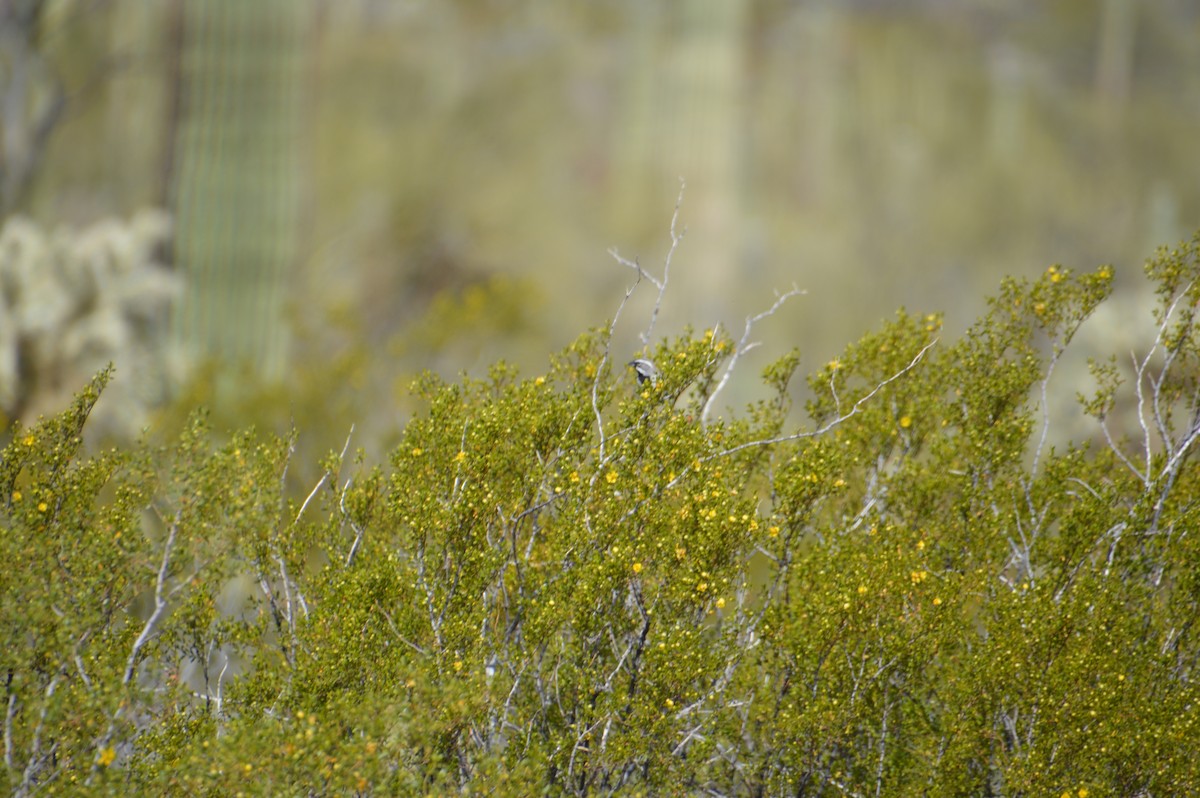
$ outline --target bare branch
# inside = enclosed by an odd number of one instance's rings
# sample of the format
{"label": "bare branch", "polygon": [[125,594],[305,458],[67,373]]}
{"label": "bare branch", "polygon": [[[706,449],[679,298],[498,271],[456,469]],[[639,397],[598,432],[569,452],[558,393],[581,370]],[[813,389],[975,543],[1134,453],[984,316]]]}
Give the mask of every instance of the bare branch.
{"label": "bare branch", "polygon": [[738,452],[750,448],[767,446],[794,440],[820,436],[858,414],[863,405],[888,385],[905,375],[914,368],[924,356],[940,339],[935,338],[923,347],[905,367],[879,383],[853,405],[850,410],[838,416],[815,430],[797,432],[792,434],[747,442],[699,459],[702,463]]}
{"label": "bare branch", "polygon": [[1139,481],[1146,485],[1149,483],[1149,474],[1143,474],[1124,453],[1121,448],[1112,437],[1107,421],[1102,418],[1100,424],[1103,435],[1110,449],[1114,454]]}
{"label": "bare branch", "polygon": [[661,281],[643,269],[639,262],[622,257],[615,248],[609,249],[609,254],[620,263],[632,269],[637,273],[639,281],[644,278],[650,281],[659,290],[647,330],[639,335],[642,345],[648,346],[653,336],[653,331],[658,317],[669,280],[670,267],[675,253],[686,234],[686,227],[683,231],[678,230],[678,219],[687,182],[681,179],[679,192],[672,216],[669,229],[671,244],[665,258],[663,276]]}
{"label": "bare branch", "polygon": [[353,563],[360,548],[364,533],[364,529],[354,522],[349,516],[345,506],[345,497],[351,487],[353,480],[349,478],[341,492],[339,499],[339,510],[343,517],[355,532],[355,538],[345,560],[344,567],[349,568]]}
{"label": "bare branch", "polygon": [[4,735],[5,761],[6,768],[10,771],[14,770],[13,720],[16,714],[17,706],[17,701],[16,692],[11,692],[8,697],[5,719]]}
{"label": "bare branch", "polygon": [[122,685],[127,685],[132,681],[140,652],[152,634],[156,625],[165,613],[168,604],[166,587],[168,579],[172,551],[177,535],[180,516],[178,512],[168,528],[168,536],[163,548],[163,554],[155,585],[155,606],[150,618],[146,621],[131,649],[122,681]]}
{"label": "bare branch", "polygon": [[16,794],[23,795],[37,782],[43,762],[51,760],[58,747],[58,742],[52,744],[49,751],[43,754],[41,749],[43,732],[50,705],[50,700],[53,696],[62,675],[57,673],[48,684],[37,724],[32,735],[29,760],[23,773],[21,786]]}
{"label": "bare branch", "polygon": [[[707,426],[710,409],[730,378],[741,356],[759,345],[757,342],[748,342],[754,324],[773,315],[789,299],[794,296],[806,294],[807,292],[799,289],[793,284],[792,289],[782,294],[777,293],[775,301],[769,309],[756,315],[747,317],[742,337],[738,342],[720,380],[706,402],[701,414],[701,426]],[[714,342],[716,337],[714,329]]]}
{"label": "bare branch", "polygon": [[291,527],[295,527],[298,523],[308,505],[312,499],[328,479],[330,473],[326,472],[310,492],[303,503],[292,522]]}

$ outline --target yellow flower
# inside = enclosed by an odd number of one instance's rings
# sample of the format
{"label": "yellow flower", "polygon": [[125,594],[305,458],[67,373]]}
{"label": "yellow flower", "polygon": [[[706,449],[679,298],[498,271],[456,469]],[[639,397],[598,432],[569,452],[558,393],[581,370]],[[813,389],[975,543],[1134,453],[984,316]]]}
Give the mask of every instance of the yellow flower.
{"label": "yellow flower", "polygon": [[109,746],[101,750],[98,755],[97,761],[101,766],[106,767],[110,766],[116,758],[116,753],[113,747]]}
{"label": "yellow flower", "polygon": [[614,470],[610,470],[606,476],[606,480],[610,485],[616,482],[618,478],[618,473]]}
{"label": "yellow flower", "polygon": [[632,569],[635,574],[640,573],[643,569],[643,565],[639,562],[634,562],[632,565]]}
{"label": "yellow flower", "polygon": [[454,669],[457,673],[462,670],[463,664],[462,660],[456,660],[453,664]]}
{"label": "yellow flower", "polygon": [[936,606],[940,606],[942,602],[942,601],[939,597],[935,597],[932,603]]}
{"label": "yellow flower", "polygon": [[899,418],[899,423],[901,427],[906,429],[910,427],[912,423],[912,418],[906,415]]}
{"label": "yellow flower", "polygon": [[535,385],[540,386],[545,383],[545,376],[540,376],[535,379]]}
{"label": "yellow flower", "polygon": [[827,367],[830,371],[836,371],[841,368],[841,364],[839,359],[834,359],[828,362]]}
{"label": "yellow flower", "polygon": [[913,584],[917,584],[923,581],[927,578],[927,572],[922,570],[923,571],[915,571],[911,572],[910,577]]}
{"label": "yellow flower", "polygon": [[580,477],[578,471],[572,471],[568,478],[571,483],[577,483],[580,481]]}
{"label": "yellow flower", "polygon": [[726,602],[723,597],[717,599],[715,603],[717,608],[720,609],[724,608]]}
{"label": "yellow flower", "polygon": [[461,463],[465,461],[466,457],[466,452],[461,450],[460,450],[454,459],[456,463]]}
{"label": "yellow flower", "polygon": [[415,457],[419,456],[423,454],[423,450],[419,447],[414,447],[411,451],[411,455]]}
{"label": "yellow flower", "polygon": [[864,585],[860,585],[857,589],[858,595],[863,595],[868,592],[868,588]]}
{"label": "yellow flower", "polygon": [[11,496],[13,502],[20,502],[22,498],[22,493],[18,490],[14,490]]}
{"label": "yellow flower", "polygon": [[769,535],[774,538],[778,536],[780,531],[780,527],[776,526],[771,526],[768,530]]}
{"label": "yellow flower", "polygon": [[696,592],[704,592],[708,589],[708,585],[706,582],[702,582],[696,585]]}
{"label": "yellow flower", "polygon": [[48,504],[44,501],[38,503],[37,508],[39,512],[46,512],[48,509]]}
{"label": "yellow flower", "polygon": [[33,446],[35,442],[35,438],[33,434],[29,434],[24,437],[22,441],[25,446],[29,447]]}

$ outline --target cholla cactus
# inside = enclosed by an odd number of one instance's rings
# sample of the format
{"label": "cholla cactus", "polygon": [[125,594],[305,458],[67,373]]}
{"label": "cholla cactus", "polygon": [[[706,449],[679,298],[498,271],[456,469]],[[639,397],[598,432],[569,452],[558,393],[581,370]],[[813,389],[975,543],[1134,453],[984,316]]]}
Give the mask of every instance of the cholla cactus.
{"label": "cholla cactus", "polygon": [[143,210],[129,220],[108,219],[79,230],[61,227],[50,234],[25,217],[9,218],[0,231],[0,410],[5,422],[56,409],[96,372],[112,361],[119,372],[111,390],[119,395],[97,408],[97,421],[109,434],[134,435],[143,426],[148,410],[165,400],[172,380],[166,333],[170,304],[179,289],[176,278],[157,258],[171,234],[171,222],[165,211]]}

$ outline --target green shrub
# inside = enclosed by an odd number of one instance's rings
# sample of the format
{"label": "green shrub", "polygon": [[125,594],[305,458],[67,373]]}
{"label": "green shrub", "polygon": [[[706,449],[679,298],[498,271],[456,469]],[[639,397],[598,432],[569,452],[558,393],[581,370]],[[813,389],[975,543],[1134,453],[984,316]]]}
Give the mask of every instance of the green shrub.
{"label": "green shrub", "polygon": [[[311,494],[289,497],[283,487],[294,440],[241,435],[216,449],[199,414],[174,447],[79,454],[81,429],[109,375],[102,373],[65,414],[14,434],[0,465],[4,559],[5,783],[13,794],[572,794],[1148,796],[1186,794],[1200,785],[1196,674],[1200,556],[1196,536],[1200,480],[1191,458],[1200,429],[1199,237],[1147,264],[1158,292],[1158,336],[1125,385],[1115,365],[1097,365],[1098,390],[1082,404],[1096,420],[1094,441],[1052,447],[1052,371],[1083,321],[1109,295],[1111,269],[1078,275],[1055,267],[1033,283],[1007,281],[983,318],[958,342],[942,341],[940,317],[901,314],[810,376],[806,423],[794,427],[789,398],[795,353],[766,370],[774,395],[732,420],[708,422],[707,403],[741,344],[713,331],[661,343],[650,353],[662,376],[640,386],[608,348],[610,329],[585,334],[532,379],[497,364],[486,379],[448,384],[430,376],[415,386],[427,408],[410,422],[384,467],[333,452]],[[1129,440],[1106,433],[1114,407],[1130,396],[1139,419]]]}

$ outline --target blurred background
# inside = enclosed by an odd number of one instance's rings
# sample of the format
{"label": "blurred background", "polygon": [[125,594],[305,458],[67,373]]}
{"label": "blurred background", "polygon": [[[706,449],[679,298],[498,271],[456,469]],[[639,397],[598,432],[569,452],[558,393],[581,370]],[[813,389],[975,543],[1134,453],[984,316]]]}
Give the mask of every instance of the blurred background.
{"label": "blurred background", "polygon": [[[947,335],[961,334],[1005,274],[1032,277],[1056,262],[1078,270],[1114,263],[1120,292],[1137,293],[1143,258],[1200,227],[1200,3],[1183,0],[254,0],[0,0],[0,410],[6,422],[59,408],[97,367],[116,362],[115,399],[102,401],[112,433],[133,436],[167,408],[206,402],[231,420],[288,419],[323,444],[343,440],[350,422],[383,438],[404,422],[410,378],[426,368],[451,378],[504,358],[531,375],[581,332],[611,319],[634,274],[607,254],[612,247],[660,276],[682,178],[681,242],[655,337],[721,324],[734,331],[792,285],[808,291],[758,328],[760,365],[799,345],[811,371],[903,305],[913,312],[945,311]],[[621,357],[638,351],[656,292],[643,282],[615,331]],[[754,389],[735,385],[730,403],[750,398]]]}

